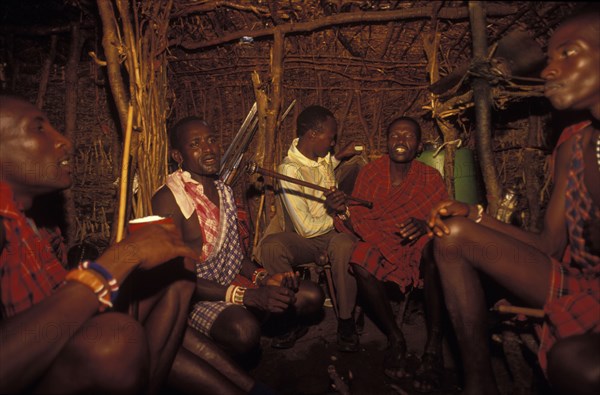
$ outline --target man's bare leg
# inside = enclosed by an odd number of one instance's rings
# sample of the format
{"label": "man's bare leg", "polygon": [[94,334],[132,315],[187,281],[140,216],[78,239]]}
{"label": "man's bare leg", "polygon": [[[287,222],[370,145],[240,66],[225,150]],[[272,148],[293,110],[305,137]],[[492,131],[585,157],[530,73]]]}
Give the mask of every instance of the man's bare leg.
{"label": "man's bare leg", "polygon": [[[143,328],[138,322],[126,315],[118,313],[106,313],[94,317],[84,324],[67,344],[52,364],[47,372],[32,391],[36,393],[95,393],[99,394],[114,393],[140,393],[146,391],[148,376],[148,348]],[[55,328],[66,332],[69,328]]]}
{"label": "man's bare leg", "polygon": [[542,306],[549,289],[551,266],[549,258],[537,250],[517,240],[461,217],[445,220],[451,234],[434,240],[434,254],[439,270],[448,312],[455,330],[461,353],[465,376],[465,394],[498,394],[491,364],[486,318],[486,308],[484,294],[479,277],[479,272],[485,273],[522,300],[534,307]]}

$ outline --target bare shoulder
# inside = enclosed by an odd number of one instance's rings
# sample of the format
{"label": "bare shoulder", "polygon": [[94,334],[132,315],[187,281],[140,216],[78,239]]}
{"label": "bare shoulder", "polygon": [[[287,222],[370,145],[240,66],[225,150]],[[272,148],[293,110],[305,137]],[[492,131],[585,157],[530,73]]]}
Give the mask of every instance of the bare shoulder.
{"label": "bare shoulder", "polygon": [[165,184],[153,195],[151,203],[152,203],[152,209],[154,214],[159,215],[173,217],[181,216],[181,210],[180,210],[173,194],[169,188]]}

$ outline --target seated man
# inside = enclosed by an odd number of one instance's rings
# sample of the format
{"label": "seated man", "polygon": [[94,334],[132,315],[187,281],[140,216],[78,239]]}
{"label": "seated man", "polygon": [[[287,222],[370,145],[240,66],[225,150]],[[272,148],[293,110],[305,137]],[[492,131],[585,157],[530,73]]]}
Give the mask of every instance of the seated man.
{"label": "seated man", "polygon": [[[349,215],[336,220],[336,227],[342,231],[355,234],[359,238],[350,260],[351,267],[357,281],[359,291],[388,339],[389,349],[384,363],[387,375],[396,378],[406,377],[406,343],[402,332],[397,324],[383,282],[395,282],[404,293],[407,288],[421,287],[423,283],[419,265],[423,266],[428,335],[423,358],[414,384],[417,389],[427,391],[438,385],[443,368],[442,357],[442,334],[441,327],[442,295],[436,268],[428,248],[427,227],[423,219],[435,204],[448,197],[443,179],[437,170],[415,160],[422,148],[420,124],[410,117],[400,117],[391,122],[387,130],[387,142],[388,154],[366,165],[361,170],[356,180],[352,196],[374,202],[372,209],[361,206],[349,206]],[[346,210],[344,199],[336,193],[330,199],[333,205],[339,205],[341,213]]]}
{"label": "seated man", "polygon": [[[261,242],[259,260],[269,272],[278,273],[290,271],[298,265],[318,261],[324,253],[328,256],[331,264],[338,304],[338,346],[341,351],[356,352],[359,348],[359,340],[353,316],[357,293],[355,280],[349,272],[348,261],[353,248],[354,236],[337,232],[334,227],[332,214],[324,204],[326,196],[321,191],[281,180],[281,194],[285,209],[293,224],[293,228],[266,236]],[[329,153],[335,144],[337,132],[337,123],[331,111],[319,106],[310,106],[301,112],[297,119],[297,138],[293,141],[287,155],[278,169],[281,174],[297,179],[328,188],[336,188],[334,169],[342,160],[357,154],[354,143],[350,143],[334,156]],[[297,338],[305,332],[301,326],[286,335],[275,339],[272,346],[278,348],[291,347]]]}
{"label": "seated man", "polygon": [[[465,374],[465,394],[498,394],[491,365],[488,341],[485,300],[479,276],[480,272],[493,279],[529,306],[544,309],[545,314],[538,357],[541,367],[560,394],[594,394],[600,391],[600,207],[600,24],[600,11],[596,5],[585,13],[572,17],[554,32],[548,46],[549,61],[541,76],[546,80],[545,95],[557,110],[590,110],[592,119],[565,130],[570,135],[556,150],[556,163],[554,167],[553,188],[544,219],[544,228],[540,234],[534,234],[501,222],[486,214],[482,206],[473,207],[454,201],[445,201],[433,208],[429,221],[430,235],[435,236],[434,251],[449,313],[457,335]],[[559,262],[568,247],[571,261]]]}
{"label": "seated man", "polygon": [[[223,383],[221,372],[235,372],[235,366],[223,356],[209,350],[207,342],[186,336],[185,348],[181,347],[193,285],[176,261],[162,264],[177,257],[195,258],[194,251],[187,247],[174,225],[150,225],[130,235],[121,242],[111,246],[93,262],[89,262],[74,270],[66,271],[54,245],[63,245],[55,230],[39,226],[30,215],[35,198],[68,188],[71,184],[73,146],[71,142],[53,127],[44,113],[24,100],[14,96],[0,95],[0,313],[0,393],[40,392],[45,393],[157,393],[162,387],[168,374],[191,378],[188,383],[195,393],[207,388],[207,393],[246,393],[259,387],[249,376],[240,376],[230,383]],[[126,310],[128,301],[118,296],[118,285],[141,272],[154,281],[144,289],[144,297],[134,294],[132,299],[139,301],[139,322],[129,315],[110,310],[113,303]],[[203,359],[198,355],[205,351],[208,355]]]}
{"label": "seated man", "polygon": [[320,309],[324,299],[322,289],[309,281],[299,281],[297,274],[291,272],[270,274],[244,256],[240,243],[236,207],[231,188],[218,179],[221,154],[218,136],[206,122],[196,117],[187,117],[176,123],[171,132],[171,156],[179,164],[179,169],[168,176],[166,184],[157,191],[152,200],[153,212],[158,215],[171,217],[183,236],[184,242],[195,252],[196,264],[196,298],[200,300],[194,304],[189,320],[190,325],[204,335],[209,336],[222,347],[236,355],[243,355],[259,346],[261,330],[257,313],[263,316],[267,313],[310,314]]}

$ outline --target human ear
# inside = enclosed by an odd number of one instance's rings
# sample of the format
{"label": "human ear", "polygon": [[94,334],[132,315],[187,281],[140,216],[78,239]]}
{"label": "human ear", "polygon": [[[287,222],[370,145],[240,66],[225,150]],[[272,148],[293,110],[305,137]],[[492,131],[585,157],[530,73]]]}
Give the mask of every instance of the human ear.
{"label": "human ear", "polygon": [[174,149],[172,150],[171,151],[171,158],[176,162],[181,165],[181,164],[183,161],[182,155],[181,154],[178,150]]}

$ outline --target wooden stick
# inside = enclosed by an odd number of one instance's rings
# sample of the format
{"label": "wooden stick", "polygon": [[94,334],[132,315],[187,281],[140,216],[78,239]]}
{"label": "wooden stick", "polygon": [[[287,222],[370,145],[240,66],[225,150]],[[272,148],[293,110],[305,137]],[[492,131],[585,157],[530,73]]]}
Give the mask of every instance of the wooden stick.
{"label": "wooden stick", "polygon": [[127,120],[127,124],[124,144],[120,183],[119,204],[118,213],[119,211],[116,238],[117,243],[123,239],[126,208],[127,188],[127,182],[129,166],[129,160],[132,126],[133,110],[133,106],[129,104]]}
{"label": "wooden stick", "polygon": [[[246,166],[246,172],[250,175],[256,172],[261,174],[283,180],[300,185],[317,190],[324,192],[330,192],[331,190],[325,187],[305,181],[301,180],[291,177],[266,169],[257,166],[256,163],[249,161]],[[354,201],[363,205],[369,208],[373,208],[373,203],[369,201],[347,195],[347,199]]]}
{"label": "wooden stick", "polygon": [[493,309],[501,313],[514,314],[522,314],[527,316],[539,318],[543,318],[545,315],[544,311],[541,309],[528,308],[509,305],[499,305]]}

